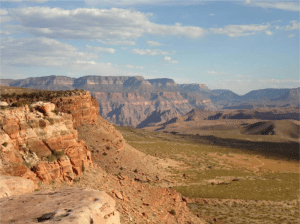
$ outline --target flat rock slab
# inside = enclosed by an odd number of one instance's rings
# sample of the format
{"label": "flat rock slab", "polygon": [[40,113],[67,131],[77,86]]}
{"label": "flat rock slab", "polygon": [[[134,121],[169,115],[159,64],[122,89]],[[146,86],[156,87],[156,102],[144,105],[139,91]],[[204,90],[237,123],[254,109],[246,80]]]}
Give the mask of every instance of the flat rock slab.
{"label": "flat rock slab", "polygon": [[34,182],[31,180],[20,177],[10,176],[2,176],[1,174],[0,179],[0,198],[10,196],[23,194],[30,193],[34,191]]}
{"label": "flat rock slab", "polygon": [[36,192],[23,195],[0,198],[0,216],[1,224],[12,223],[24,224],[31,223],[56,224],[54,223],[67,224],[120,224],[119,214],[115,209],[115,200],[103,191],[100,191],[88,189],[68,188],[55,191]]}

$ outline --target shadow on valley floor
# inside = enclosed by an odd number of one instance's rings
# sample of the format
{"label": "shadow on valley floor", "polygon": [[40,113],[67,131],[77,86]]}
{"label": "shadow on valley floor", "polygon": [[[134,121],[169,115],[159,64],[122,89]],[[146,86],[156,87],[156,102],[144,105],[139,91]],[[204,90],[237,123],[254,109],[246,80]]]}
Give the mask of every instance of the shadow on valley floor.
{"label": "shadow on valley floor", "polygon": [[241,140],[237,139],[221,138],[211,135],[207,136],[193,135],[187,135],[177,134],[196,143],[209,144],[226,147],[246,151],[251,153],[260,154],[264,156],[272,158],[281,159],[293,160],[298,161],[299,159],[299,155],[300,143],[291,141],[287,142],[266,142]]}

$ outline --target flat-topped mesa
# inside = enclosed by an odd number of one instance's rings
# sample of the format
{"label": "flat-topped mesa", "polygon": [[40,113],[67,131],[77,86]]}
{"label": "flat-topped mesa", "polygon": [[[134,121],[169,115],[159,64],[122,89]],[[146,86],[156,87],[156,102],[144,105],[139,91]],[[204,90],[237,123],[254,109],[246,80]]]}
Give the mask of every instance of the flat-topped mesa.
{"label": "flat-topped mesa", "polygon": [[[55,113],[54,109],[55,105],[51,103],[45,103],[41,102],[36,104],[32,104],[33,108],[29,109],[28,104],[22,107],[5,109],[0,111],[0,147],[1,151],[0,168],[0,173],[4,175],[19,176],[24,178],[33,180],[37,186],[38,180],[48,183],[52,180],[59,182],[64,181],[71,181],[85,170],[92,166],[91,154],[84,142],[78,139],[78,134],[73,125],[73,118],[71,114],[63,113]],[[76,110],[80,110],[79,105]]]}
{"label": "flat-topped mesa", "polygon": [[77,88],[84,89],[91,91],[99,91],[100,88],[102,90],[100,91],[115,92],[124,92],[128,91],[128,88],[139,89],[144,87],[148,88],[152,85],[141,76],[85,76],[79,78],[74,81],[73,87]]}
{"label": "flat-topped mesa", "polygon": [[25,78],[27,79],[14,80],[10,81],[9,84],[11,86],[21,86],[25,88],[41,89],[50,90],[63,90],[74,89],[72,86],[74,82],[75,78],[68,77],[64,76],[56,76],[52,75],[54,76],[37,77]]}
{"label": "flat-topped mesa", "polygon": [[147,79],[148,82],[157,87],[175,86],[177,86],[177,85],[173,79],[163,78],[159,78],[157,79]]}
{"label": "flat-topped mesa", "polygon": [[209,88],[204,84],[198,84],[194,83],[192,84],[178,84],[179,87],[185,90],[192,92],[198,92],[205,91],[209,91]]}

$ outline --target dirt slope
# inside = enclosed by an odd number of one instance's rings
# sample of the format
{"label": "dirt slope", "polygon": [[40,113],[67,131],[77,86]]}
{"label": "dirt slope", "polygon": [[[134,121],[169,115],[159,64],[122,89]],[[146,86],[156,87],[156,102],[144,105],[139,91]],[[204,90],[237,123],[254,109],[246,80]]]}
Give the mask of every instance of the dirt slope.
{"label": "dirt slope", "polygon": [[253,124],[249,125],[241,130],[242,135],[243,134],[254,135],[275,135],[288,137],[293,138],[299,138],[299,125],[295,124],[293,121],[287,120],[282,120],[278,121],[271,121],[257,122]]}

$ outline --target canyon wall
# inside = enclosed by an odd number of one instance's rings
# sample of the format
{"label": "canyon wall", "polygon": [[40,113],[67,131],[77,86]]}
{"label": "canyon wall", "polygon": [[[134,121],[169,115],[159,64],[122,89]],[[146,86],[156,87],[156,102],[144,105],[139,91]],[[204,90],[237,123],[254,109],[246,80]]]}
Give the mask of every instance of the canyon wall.
{"label": "canyon wall", "polygon": [[[2,85],[6,85],[23,87],[49,90],[66,89],[82,89],[90,91],[92,95],[96,98],[99,104],[99,109],[100,115],[109,121],[115,124],[137,127],[142,127],[159,123],[164,122],[170,119],[174,116],[183,115],[194,108],[201,108],[214,109],[215,107],[207,96],[210,90],[203,84],[191,84],[179,85],[175,83],[173,79],[162,78],[158,79],[145,79],[141,76],[84,76],[77,79],[63,76],[49,76],[45,77],[30,78],[22,80],[1,80]],[[71,113],[76,117],[76,112],[68,107],[78,100],[68,102],[67,98],[63,103],[59,99],[52,102],[63,111]],[[74,121],[75,126],[84,121]],[[89,118],[88,114],[85,119]]]}
{"label": "canyon wall", "polygon": [[[4,175],[19,176],[24,178],[33,180],[37,184],[39,180],[48,183],[53,180],[57,182],[66,181],[73,181],[76,176],[80,174],[86,169],[92,166],[91,154],[84,142],[78,139],[78,132],[73,128],[83,123],[91,123],[97,120],[98,105],[96,101],[92,99],[89,93],[83,93],[77,96],[63,97],[52,100],[55,104],[51,103],[39,102],[33,104],[15,108],[11,107],[0,110],[0,147],[1,151],[0,168],[0,174]],[[71,113],[64,113],[59,111],[66,111]]]}

